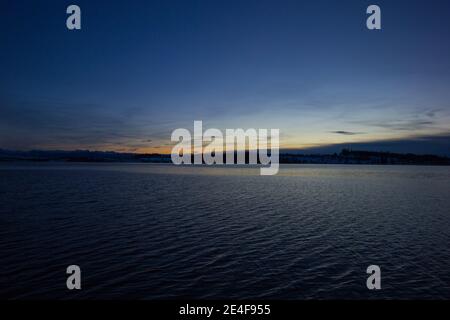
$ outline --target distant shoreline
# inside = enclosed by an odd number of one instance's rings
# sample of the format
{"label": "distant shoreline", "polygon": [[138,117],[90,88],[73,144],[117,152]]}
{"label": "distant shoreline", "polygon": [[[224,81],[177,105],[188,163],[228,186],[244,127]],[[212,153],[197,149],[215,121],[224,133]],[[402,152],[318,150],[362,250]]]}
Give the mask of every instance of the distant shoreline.
{"label": "distant shoreline", "polygon": [[[430,155],[405,154],[384,152],[361,151],[344,149],[340,153],[328,154],[304,154],[284,153],[280,154],[280,164],[339,164],[392,165],[429,165],[450,166],[450,157]],[[13,151],[0,149],[0,162],[65,162],[72,163],[76,162],[83,163],[171,163],[171,156],[166,154],[142,154],[80,150],[74,151],[45,151],[41,150],[29,151]],[[248,152],[246,152],[246,157],[248,160]]]}

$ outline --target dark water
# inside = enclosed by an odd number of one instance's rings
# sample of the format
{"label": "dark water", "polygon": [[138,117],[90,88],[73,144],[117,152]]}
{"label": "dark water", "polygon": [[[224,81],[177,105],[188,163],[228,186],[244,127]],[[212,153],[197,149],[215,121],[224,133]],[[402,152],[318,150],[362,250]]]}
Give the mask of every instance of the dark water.
{"label": "dark water", "polygon": [[[174,167],[166,165],[128,164],[114,165],[72,164],[0,165],[0,297],[5,298],[122,298],[161,299],[184,298],[235,298],[310,299],[349,298],[450,299],[450,168],[446,167],[295,165],[282,167],[279,176],[260,176],[257,168]],[[66,290],[66,266],[77,264],[82,268],[82,291]],[[382,272],[382,291],[369,291],[366,287],[366,268],[372,264],[380,265]]]}

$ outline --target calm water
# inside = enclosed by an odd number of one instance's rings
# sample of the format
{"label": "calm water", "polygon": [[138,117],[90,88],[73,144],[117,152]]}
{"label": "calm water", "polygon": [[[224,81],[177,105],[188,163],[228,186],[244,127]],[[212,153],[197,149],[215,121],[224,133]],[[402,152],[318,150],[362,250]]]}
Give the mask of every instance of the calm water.
{"label": "calm water", "polygon": [[[450,167],[301,165],[283,166],[278,176],[259,176],[259,168],[209,167],[175,167],[168,165],[136,164],[23,164],[19,165],[3,164],[0,169],[0,296],[4,298],[122,298],[161,299],[184,298],[266,298],[270,299],[389,298],[450,298]],[[73,263],[82,268],[82,291],[67,291],[65,268]],[[366,267],[372,264],[380,265],[382,272],[382,290],[375,292],[366,290]]]}

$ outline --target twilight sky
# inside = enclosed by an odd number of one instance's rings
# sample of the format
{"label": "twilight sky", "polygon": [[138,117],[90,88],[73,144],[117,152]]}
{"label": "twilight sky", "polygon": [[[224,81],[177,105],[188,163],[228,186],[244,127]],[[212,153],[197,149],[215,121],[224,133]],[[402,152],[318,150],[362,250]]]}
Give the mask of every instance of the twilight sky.
{"label": "twilight sky", "polygon": [[[170,134],[176,128],[193,129],[193,120],[203,120],[204,128],[280,128],[282,148],[328,150],[349,146],[360,148],[406,152],[450,154],[450,0],[392,0],[386,1],[346,0],[341,1],[261,0],[162,0],[158,1],[54,0],[33,1],[1,0],[0,5],[0,149],[81,149],[144,152],[170,152]],[[369,31],[366,27],[366,7],[377,3],[382,9],[382,31]],[[66,7],[71,4],[80,5],[82,12],[82,31],[66,30]]]}

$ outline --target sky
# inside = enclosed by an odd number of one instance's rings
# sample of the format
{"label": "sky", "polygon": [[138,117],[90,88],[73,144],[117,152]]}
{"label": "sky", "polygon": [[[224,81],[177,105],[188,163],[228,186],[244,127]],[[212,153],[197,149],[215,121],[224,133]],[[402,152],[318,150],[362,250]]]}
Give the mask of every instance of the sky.
{"label": "sky", "polygon": [[[335,151],[343,147],[400,152],[450,154],[450,0],[400,0],[378,1],[352,0],[335,1],[239,0],[162,0],[158,1],[48,0],[37,1],[1,0],[0,5],[0,148],[16,150],[45,149],[71,150],[80,149],[132,152],[171,152],[171,132],[179,127],[193,130],[194,120],[203,120],[203,128],[280,128],[281,149]],[[82,30],[70,31],[66,28],[66,7],[76,3],[82,10]],[[382,30],[368,30],[366,9],[371,3],[381,7]]]}

